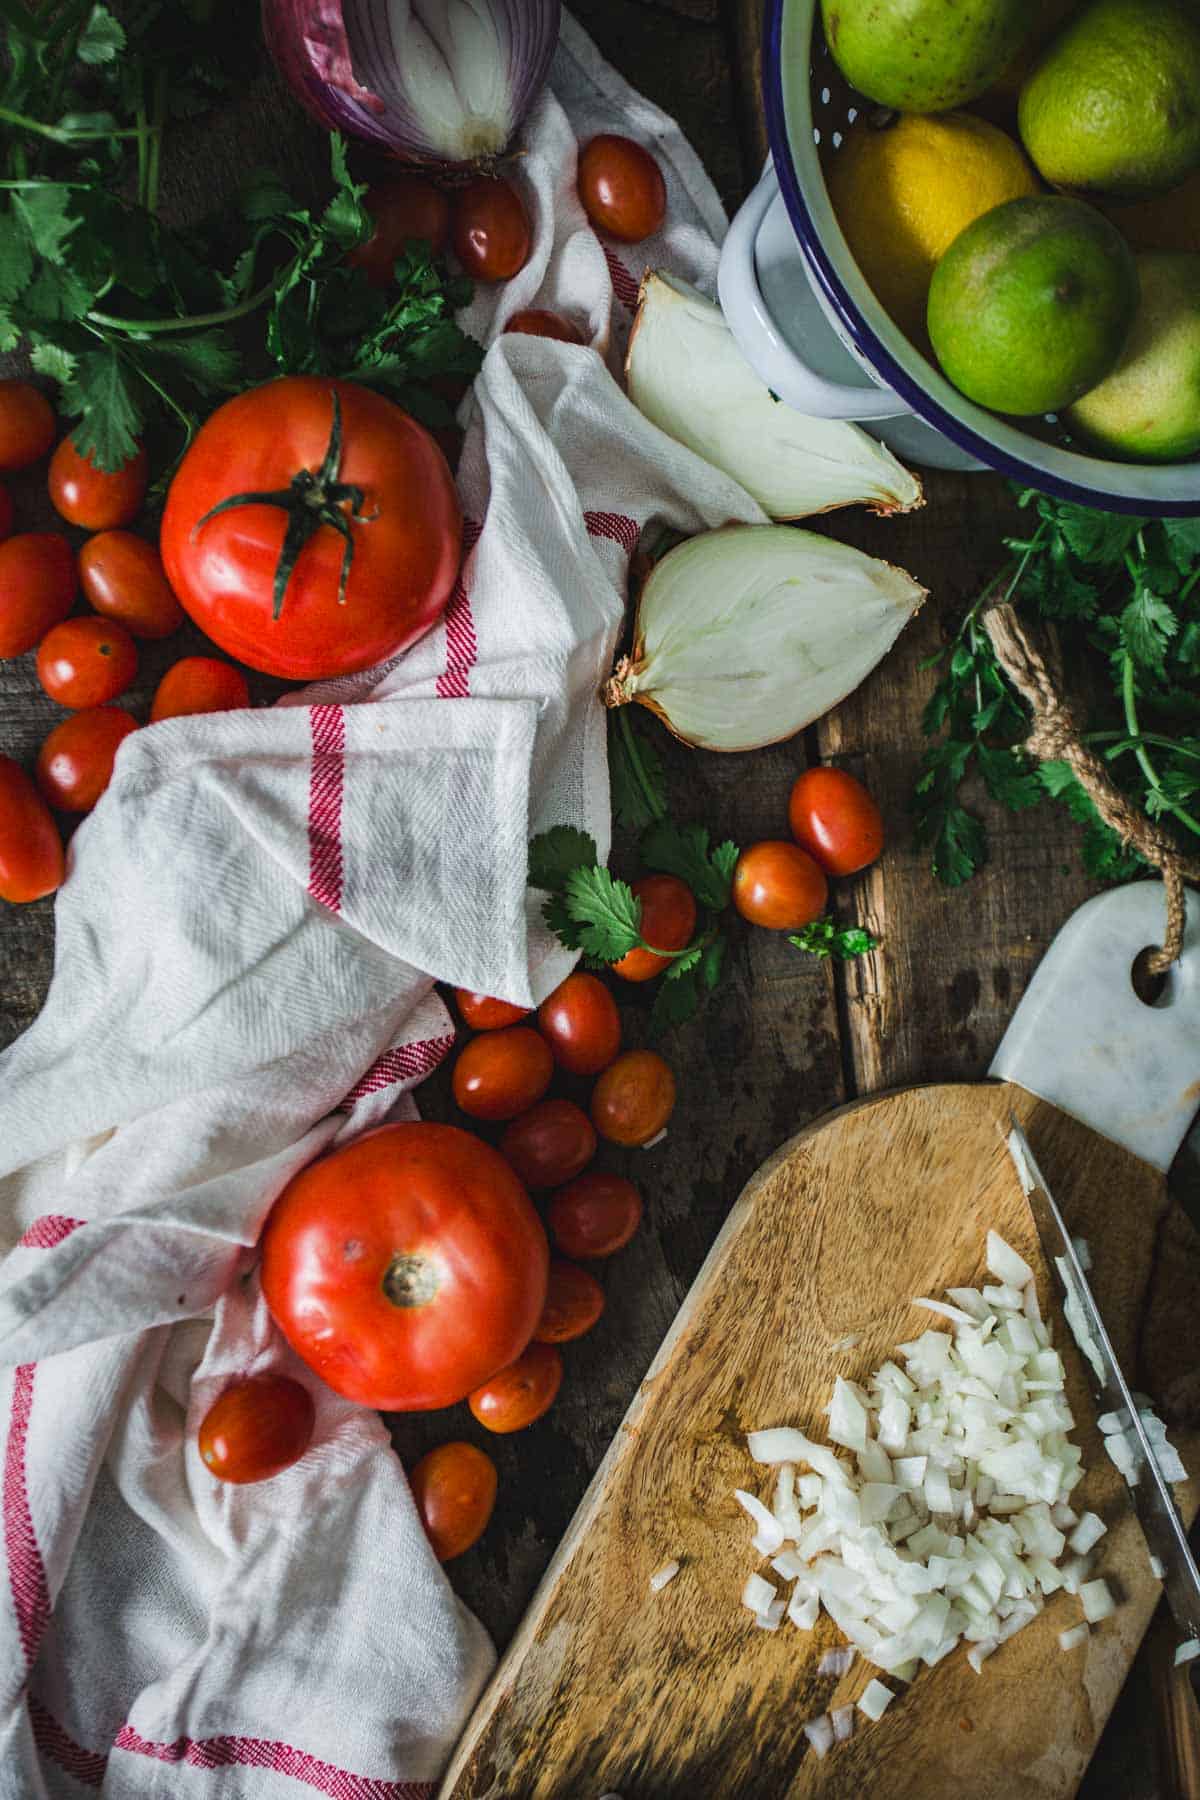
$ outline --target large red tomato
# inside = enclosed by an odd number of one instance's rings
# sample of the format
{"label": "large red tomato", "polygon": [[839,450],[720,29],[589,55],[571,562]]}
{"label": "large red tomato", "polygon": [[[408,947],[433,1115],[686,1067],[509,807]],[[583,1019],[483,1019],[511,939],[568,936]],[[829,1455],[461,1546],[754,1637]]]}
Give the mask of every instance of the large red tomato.
{"label": "large red tomato", "polygon": [[429,1123],[404,1123],[382,1127],[310,1165],[287,1186],[268,1218],[262,1242],[262,1285],[269,1307],[292,1347],[337,1393],[384,1411],[425,1410],[453,1405],[520,1356],[538,1323],[546,1297],[549,1254],[545,1232],[523,1187],[496,1150],[458,1128]]}
{"label": "large red tomato", "polygon": [[168,581],[187,611],[212,640],[244,664],[279,677],[313,679],[362,670],[410,644],[433,624],[449,599],[461,556],[461,513],[448,464],[429,433],[389,400],[353,382],[306,376],[284,378],[234,397],[211,416],[189,448],[171,485],[161,528],[161,548]]}

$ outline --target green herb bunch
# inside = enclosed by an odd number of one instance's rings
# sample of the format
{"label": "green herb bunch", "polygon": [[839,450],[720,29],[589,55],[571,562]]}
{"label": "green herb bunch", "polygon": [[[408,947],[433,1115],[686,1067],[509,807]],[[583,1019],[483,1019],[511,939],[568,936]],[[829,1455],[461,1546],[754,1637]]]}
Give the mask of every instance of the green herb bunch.
{"label": "green herb bunch", "polygon": [[448,278],[424,252],[412,251],[397,266],[394,289],[377,290],[346,256],[375,229],[338,137],[332,140],[330,197],[320,208],[303,206],[271,172],[253,174],[233,215],[172,230],[158,213],[163,148],[174,122],[203,110],[256,74],[262,55],[256,29],[248,32],[245,0],[130,0],[116,12],[91,0],[48,4],[35,13],[21,0],[0,0],[4,54],[0,89],[0,351],[28,347],[34,369],[60,384],[62,411],[79,419],[74,442],[104,470],[119,467],[148,433],[163,439],[177,458],[204,415],[223,395],[279,372],[342,375],[382,387],[431,423],[449,418],[447,408],[424,385],[432,376],[474,374],[482,352],[454,325],[454,311],[470,296],[470,284]]}
{"label": "green herb bunch", "polygon": [[978,773],[991,799],[1016,811],[1051,797],[1060,800],[1082,827],[1081,853],[1088,873],[1101,880],[1128,880],[1145,866],[1102,820],[1067,764],[1053,760],[1034,767],[1019,747],[1030,727],[1027,710],[1003,673],[979,618],[985,603],[995,597],[1010,599],[1024,616],[1053,625],[1059,637],[1068,681],[1075,694],[1090,667],[1103,695],[1089,724],[1088,741],[1109,762],[1116,783],[1153,818],[1177,829],[1184,852],[1198,853],[1200,834],[1200,519],[1163,520],[1103,513],[1028,490],[1017,497],[1032,519],[1027,534],[1005,540],[1012,561],[969,608],[950,644],[933,660],[945,670],[923,716],[924,733],[935,740],[922,760],[915,801],[917,839],[931,849],[933,870],[947,886],[963,883],[987,858],[985,824],[962,804],[960,788],[970,772]]}
{"label": "green herb bunch", "polygon": [[[616,821],[638,836],[638,859],[646,869],[676,876],[690,887],[700,912],[696,934],[689,944],[664,956],[667,965],[657,985],[650,1026],[655,1035],[692,1017],[719,984],[726,969],[729,940],[727,922],[740,847],[728,838],[714,845],[707,826],[677,823],[670,817],[665,772],[649,741],[633,731],[626,708],[617,710],[609,739],[613,808]],[[529,884],[547,894],[542,910],[546,923],[567,949],[581,950],[589,967],[609,967],[637,948],[654,949],[641,936],[641,903],[630,885],[598,862],[595,840],[573,827],[558,827],[535,838],[530,844]],[[844,960],[877,947],[876,940],[860,926],[844,927],[827,915],[790,936],[788,941],[807,954]]]}

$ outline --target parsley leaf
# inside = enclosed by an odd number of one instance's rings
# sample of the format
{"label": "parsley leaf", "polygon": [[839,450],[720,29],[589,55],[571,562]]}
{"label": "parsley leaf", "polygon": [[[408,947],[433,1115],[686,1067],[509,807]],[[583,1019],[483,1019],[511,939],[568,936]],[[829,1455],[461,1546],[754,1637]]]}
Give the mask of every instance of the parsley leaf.
{"label": "parsley leaf", "polygon": [[533,838],[529,844],[528,885],[554,892],[565,886],[567,879],[576,869],[593,867],[597,861],[597,845],[589,834],[571,826],[557,826]]}
{"label": "parsley leaf", "polygon": [[843,961],[865,954],[878,947],[878,940],[860,926],[840,926],[831,916],[825,916],[803,927],[799,933],[789,935],[788,941],[798,949],[819,958],[833,958]]}
{"label": "parsley leaf", "polygon": [[723,910],[730,902],[733,872],[739,856],[738,846],[728,839],[711,850],[709,829],[700,825],[679,826],[669,819],[661,819],[652,824],[641,839],[640,848],[642,858],[651,869],[674,875],[687,884],[702,907],[715,912]]}
{"label": "parsley leaf", "polygon": [[90,65],[111,63],[126,46],[126,35],[123,27],[107,8],[97,4],[92,10],[77,43],[77,54],[81,62]]}
{"label": "parsley leaf", "polygon": [[585,953],[611,963],[618,960],[640,944],[641,905],[627,883],[613,878],[607,869],[577,867],[567,876],[563,891],[569,917],[579,926],[579,944]]}

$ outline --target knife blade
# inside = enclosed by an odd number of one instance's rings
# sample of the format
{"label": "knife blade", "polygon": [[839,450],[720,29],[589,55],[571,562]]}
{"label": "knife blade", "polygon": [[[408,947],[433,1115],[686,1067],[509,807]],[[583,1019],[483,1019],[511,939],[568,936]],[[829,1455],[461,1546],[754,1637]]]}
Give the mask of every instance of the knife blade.
{"label": "knife blade", "polygon": [[1183,1639],[1200,1639],[1200,1575],[1168,1483],[1163,1476],[1136,1403],[1120,1367],[1068,1227],[1037,1164],[1025,1134],[1014,1117],[1006,1143],[1029,1204],[1048,1265],[1063,1289],[1069,1326],[1072,1310],[1077,1310],[1081,1330],[1076,1334],[1093,1378],[1093,1384],[1110,1411],[1129,1419],[1122,1427],[1133,1458],[1136,1480],[1129,1486],[1133,1506],[1150,1552],[1160,1565],[1165,1595]]}

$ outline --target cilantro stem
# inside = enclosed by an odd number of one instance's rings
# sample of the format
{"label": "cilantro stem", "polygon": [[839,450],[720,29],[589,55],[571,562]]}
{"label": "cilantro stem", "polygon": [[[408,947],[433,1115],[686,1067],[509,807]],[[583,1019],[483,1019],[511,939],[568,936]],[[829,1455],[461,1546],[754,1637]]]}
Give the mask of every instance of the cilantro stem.
{"label": "cilantro stem", "polygon": [[107,142],[119,139],[138,139],[142,134],[137,127],[111,129],[61,128],[33,118],[0,105],[0,123],[6,123],[47,139],[57,144],[64,145],[87,141],[102,141]]}
{"label": "cilantro stem", "polygon": [[275,293],[282,276],[278,275],[247,299],[233,306],[205,314],[195,314],[172,318],[142,319],[118,317],[91,310],[86,316],[89,323],[107,330],[125,332],[135,336],[145,334],[150,335],[197,330],[229,323],[249,314],[268,302]]}
{"label": "cilantro stem", "polygon": [[1157,771],[1145,748],[1136,710],[1135,675],[1133,660],[1128,652],[1122,652],[1122,696],[1127,727],[1130,736],[1138,740],[1134,746],[1135,756],[1148,784],[1157,795],[1164,810],[1169,811],[1196,834],[1200,836],[1200,822],[1168,795],[1163,787]]}
{"label": "cilantro stem", "polygon": [[1182,601],[1187,598],[1200,580],[1200,560],[1180,590],[1177,600]]}
{"label": "cilantro stem", "polygon": [[149,145],[145,205],[151,215],[157,212],[160,176],[161,150],[167,108],[168,72],[164,67],[155,74],[153,105],[151,125],[152,134]]}
{"label": "cilantro stem", "polygon": [[144,105],[140,99],[135,112],[137,131],[136,151],[137,157],[137,193],[139,206],[144,208],[146,204],[146,178],[148,158],[148,123]]}
{"label": "cilantro stem", "polygon": [[1105,753],[1109,757],[1124,754],[1137,748],[1138,742],[1169,750],[1172,754],[1200,762],[1200,751],[1190,750],[1182,741],[1151,732],[1138,732],[1136,741],[1131,741],[1129,732],[1113,731],[1104,731],[1086,734],[1083,742],[1101,744],[1106,743],[1119,745],[1116,749]]}
{"label": "cilantro stem", "polygon": [[621,707],[617,713],[618,725],[630,764],[651,817],[657,821],[666,816],[666,807],[655,791],[649,779],[630,723],[628,707]]}

